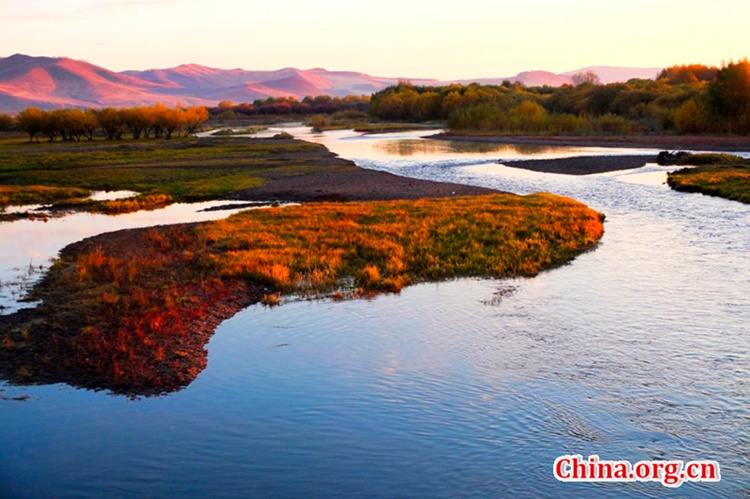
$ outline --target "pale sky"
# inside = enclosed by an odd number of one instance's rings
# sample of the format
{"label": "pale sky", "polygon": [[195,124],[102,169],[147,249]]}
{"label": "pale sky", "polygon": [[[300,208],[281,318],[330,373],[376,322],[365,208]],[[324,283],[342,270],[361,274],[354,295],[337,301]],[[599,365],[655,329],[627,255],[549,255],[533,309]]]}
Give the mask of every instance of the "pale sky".
{"label": "pale sky", "polygon": [[750,56],[750,2],[743,0],[613,0],[387,0],[369,1],[347,0],[0,0],[0,57],[16,54],[78,58],[113,70],[166,68],[189,62],[218,68],[273,69],[288,67],[359,71],[376,76],[450,79],[512,76],[527,69],[562,72],[594,65],[641,67],[663,67],[676,64],[699,63],[716,65]]}

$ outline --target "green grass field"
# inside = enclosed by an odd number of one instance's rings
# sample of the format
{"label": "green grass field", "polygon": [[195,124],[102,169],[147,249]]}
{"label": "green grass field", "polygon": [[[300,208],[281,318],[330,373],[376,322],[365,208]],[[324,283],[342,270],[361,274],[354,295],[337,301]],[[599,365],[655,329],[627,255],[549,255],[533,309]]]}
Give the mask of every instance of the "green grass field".
{"label": "green grass field", "polygon": [[132,141],[124,142],[99,141],[32,143],[20,138],[6,138],[0,141],[0,207],[17,204],[55,203],[80,210],[108,211],[111,205],[119,205],[114,211],[124,211],[122,202],[88,202],[83,200],[90,191],[130,190],[138,192],[141,209],[157,198],[160,204],[177,201],[200,201],[224,198],[238,191],[261,185],[268,172],[293,174],[316,168],[332,156],[323,146],[292,140],[227,138]]}

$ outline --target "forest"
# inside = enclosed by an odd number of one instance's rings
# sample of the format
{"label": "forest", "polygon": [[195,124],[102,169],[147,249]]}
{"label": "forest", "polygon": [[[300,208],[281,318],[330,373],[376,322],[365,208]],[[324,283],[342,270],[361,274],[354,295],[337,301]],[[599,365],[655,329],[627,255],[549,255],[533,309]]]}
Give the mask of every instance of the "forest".
{"label": "forest", "polygon": [[452,131],[464,133],[482,133],[560,135],[628,134],[639,133],[722,134],[747,135],[750,131],[750,62],[746,59],[717,68],[701,65],[683,65],[666,68],[654,79],[633,79],[624,83],[597,84],[591,77],[578,84],[559,87],[528,87],[507,81],[500,85],[485,85],[415,86],[405,81],[376,93],[371,98],[368,112],[374,118],[384,120],[424,121],[445,120]]}
{"label": "forest", "polygon": [[230,101],[220,101],[217,107],[209,108],[210,116],[221,119],[229,119],[254,116],[300,115],[333,114],[339,112],[354,111],[365,112],[369,109],[370,96],[364,96],[350,95],[342,98],[325,95],[314,96],[307,96],[301,101],[293,97],[269,97],[265,99],[257,99],[251,103],[245,103],[235,104]]}

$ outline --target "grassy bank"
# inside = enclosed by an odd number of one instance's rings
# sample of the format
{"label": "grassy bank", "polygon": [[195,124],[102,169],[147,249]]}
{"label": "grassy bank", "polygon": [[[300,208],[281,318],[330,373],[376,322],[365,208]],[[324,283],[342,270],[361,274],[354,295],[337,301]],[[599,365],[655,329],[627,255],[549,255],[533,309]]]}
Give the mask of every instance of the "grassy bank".
{"label": "grassy bank", "polygon": [[524,196],[500,195],[363,203],[324,203],[244,212],[220,221],[106,234],[68,247],[33,295],[44,302],[36,310],[3,319],[5,335],[0,353],[0,368],[4,376],[18,382],[60,382],[130,394],[152,394],[176,390],[190,383],[206,364],[205,344],[217,324],[251,302],[278,303],[283,294],[325,295],[338,299],[398,291],[407,284],[458,277],[480,276],[489,277],[528,276],[566,262],[593,246],[603,233],[602,215],[571,199],[542,194]]}
{"label": "grassy bank", "polygon": [[682,169],[668,174],[667,181],[668,185],[677,191],[696,192],[708,195],[716,196],[745,203],[750,203],[750,166],[745,162],[740,164],[724,164]]}
{"label": "grassy bank", "polygon": [[[60,207],[115,213],[161,206],[177,201],[198,201],[225,198],[239,191],[261,185],[271,176],[293,175],[329,167],[334,156],[321,146],[294,140],[230,138],[130,141],[121,143],[104,141],[52,143],[30,143],[19,138],[3,140],[0,144],[0,208],[12,204],[57,203]],[[141,193],[138,198],[118,201],[98,202],[83,200],[91,190],[129,190]]]}

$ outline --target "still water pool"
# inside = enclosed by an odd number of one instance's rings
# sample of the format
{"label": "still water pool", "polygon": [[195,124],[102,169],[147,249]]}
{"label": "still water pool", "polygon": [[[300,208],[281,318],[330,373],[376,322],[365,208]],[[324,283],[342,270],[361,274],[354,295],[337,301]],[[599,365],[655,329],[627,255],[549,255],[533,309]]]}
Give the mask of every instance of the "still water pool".
{"label": "still water pool", "polygon": [[[363,166],[415,177],[483,185],[521,193],[547,191],[574,197],[607,214],[606,233],[598,248],[563,267],[526,280],[461,280],[409,287],[400,294],[347,302],[293,301],[274,309],[252,306],[221,325],[208,345],[208,367],[184,390],[164,397],[133,400],[59,385],[28,387],[1,385],[0,430],[0,497],[74,496],[235,496],[608,497],[742,497],[750,494],[750,248],[750,209],[747,205],[699,195],[673,192],[663,185],[665,170],[654,165],[631,171],[581,177],[533,173],[496,164],[500,159],[622,153],[611,149],[527,149],[432,142],[413,132],[366,137],[346,131],[315,135],[296,127],[295,135],[317,141]],[[655,483],[609,484],[561,484],[552,475],[553,460],[563,454],[599,455],[602,459],[639,461],[644,459],[715,460],[722,466],[720,483],[688,483],[674,490]]]}

